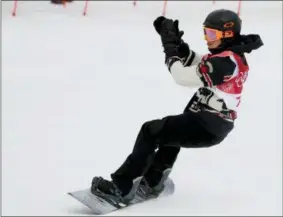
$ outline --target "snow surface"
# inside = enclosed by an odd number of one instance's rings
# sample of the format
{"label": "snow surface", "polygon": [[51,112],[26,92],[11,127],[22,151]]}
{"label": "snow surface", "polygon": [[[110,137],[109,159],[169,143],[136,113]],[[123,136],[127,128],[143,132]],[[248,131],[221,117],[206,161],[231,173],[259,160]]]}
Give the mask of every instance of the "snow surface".
{"label": "snow surface", "polygon": [[[30,2],[20,1],[16,17],[11,16],[13,2],[2,2],[2,136],[2,215],[91,215],[90,210],[66,194],[67,192],[89,187],[92,177],[98,175],[108,177],[124,160],[131,150],[140,127],[144,121],[182,112],[194,91],[175,84],[164,64],[164,56],[159,38],[153,28],[152,21],[162,13],[163,2],[138,2],[135,9],[130,1],[110,2],[89,2],[89,11],[86,17],[82,16],[84,2],[75,2],[65,8],[52,5],[47,2]],[[173,196],[110,214],[121,215],[282,215],[282,1],[244,2],[242,4],[243,33],[259,33],[266,45],[247,56],[250,66],[250,73],[246,85],[239,115],[235,129],[222,144],[208,149],[184,149],[180,154],[172,173],[176,186],[176,191]],[[226,8],[237,10],[237,2],[216,1],[214,6],[211,1],[187,2],[169,2],[167,16],[171,18],[180,19],[180,26],[185,32],[184,37],[193,49],[201,53],[208,52],[203,39],[202,23],[207,13],[217,8]]]}

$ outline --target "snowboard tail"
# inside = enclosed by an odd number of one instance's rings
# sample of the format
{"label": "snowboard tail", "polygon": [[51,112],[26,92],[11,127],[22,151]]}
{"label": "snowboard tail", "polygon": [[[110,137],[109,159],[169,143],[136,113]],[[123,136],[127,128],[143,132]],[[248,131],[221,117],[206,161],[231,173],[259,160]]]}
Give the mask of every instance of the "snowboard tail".
{"label": "snowboard tail", "polygon": [[90,188],[72,192],[69,192],[68,194],[92,210],[94,214],[98,215],[102,215],[106,214],[134,205],[147,201],[154,199],[163,197],[168,196],[173,194],[175,190],[175,186],[173,181],[169,178],[167,178],[167,179],[164,183],[164,188],[161,193],[157,195],[153,194],[151,194],[145,197],[144,193],[142,188],[139,188],[134,198],[128,205],[120,204],[118,206],[111,203],[112,202],[103,198],[98,195],[92,194]]}

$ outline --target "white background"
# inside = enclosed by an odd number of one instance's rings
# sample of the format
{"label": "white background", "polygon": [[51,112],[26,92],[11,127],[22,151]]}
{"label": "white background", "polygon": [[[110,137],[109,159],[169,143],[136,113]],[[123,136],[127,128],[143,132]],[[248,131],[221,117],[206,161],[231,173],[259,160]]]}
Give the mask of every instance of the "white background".
{"label": "white background", "polygon": [[[84,2],[75,2],[65,8],[52,5],[48,2],[19,2],[17,16],[11,17],[13,2],[2,2],[2,188],[2,215],[72,215],[91,214],[88,209],[67,195],[67,192],[89,187],[93,176],[99,175],[109,178],[109,174],[118,168],[132,149],[137,134],[143,122],[168,115],[181,113],[194,91],[175,84],[164,64],[164,56],[159,38],[154,29],[152,23],[162,12],[163,2],[138,2],[137,7],[133,7],[132,2],[90,2],[87,17],[82,16]],[[278,1],[246,2],[242,3],[243,34],[253,33],[260,34],[265,46],[246,56],[251,67],[235,129],[222,144],[208,149],[182,149],[172,174],[177,190],[173,196],[123,210],[114,215],[282,215],[282,2]],[[203,36],[202,23],[208,13],[217,8],[227,8],[237,11],[237,2],[218,1],[213,6],[212,1],[194,2],[172,2],[168,1],[167,17],[180,20],[180,28],[185,31],[184,39],[190,44],[191,48],[201,53],[208,52]]]}

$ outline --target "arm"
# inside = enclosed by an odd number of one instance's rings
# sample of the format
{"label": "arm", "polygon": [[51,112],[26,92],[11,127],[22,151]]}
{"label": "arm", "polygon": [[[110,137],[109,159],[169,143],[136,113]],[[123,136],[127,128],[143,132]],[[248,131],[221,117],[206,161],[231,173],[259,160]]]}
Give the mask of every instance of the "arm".
{"label": "arm", "polygon": [[173,57],[169,59],[168,60],[167,65],[169,70],[172,75],[172,76],[176,83],[180,85],[193,87],[195,86],[199,86],[203,85],[203,84],[200,78],[197,74],[197,69],[202,57],[198,54],[191,50],[190,50],[188,55],[187,56],[187,57],[181,59],[177,57]]}
{"label": "arm", "polygon": [[190,86],[196,86],[200,85],[207,86],[212,86],[219,85],[231,77],[236,69],[236,64],[231,60],[229,56],[217,56],[201,61],[201,57],[189,48],[188,44],[184,42],[181,38],[184,33],[183,31],[179,31],[178,24],[178,20],[173,21],[164,17],[159,17],[154,21],[154,25],[156,30],[161,37],[162,44],[164,48],[165,57],[165,61],[170,72],[177,83],[181,85]]}
{"label": "arm", "polygon": [[190,65],[184,65],[182,59],[175,57],[171,57],[168,61],[168,68],[177,84],[190,87],[203,86],[208,86],[210,87],[222,84],[223,83],[232,76],[237,68],[235,63],[231,60],[229,56],[227,57],[214,57],[204,61],[201,61],[201,56],[195,54],[195,58],[185,61],[192,64]]}

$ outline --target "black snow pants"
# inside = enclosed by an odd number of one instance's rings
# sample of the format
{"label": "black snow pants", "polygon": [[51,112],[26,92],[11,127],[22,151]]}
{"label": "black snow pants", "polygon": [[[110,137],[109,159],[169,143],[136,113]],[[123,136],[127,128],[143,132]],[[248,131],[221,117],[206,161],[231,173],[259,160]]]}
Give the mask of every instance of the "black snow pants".
{"label": "black snow pants", "polygon": [[207,111],[201,111],[196,113],[189,110],[182,114],[173,116],[168,116],[161,119],[152,120],[144,123],[141,128],[136,140],[132,153],[128,156],[123,164],[111,176],[112,179],[117,186],[126,194],[130,191],[134,179],[143,175],[151,186],[155,186],[160,180],[163,174],[163,171],[169,168],[172,168],[175,162],[181,147],[182,148],[201,148],[210,147],[219,143],[222,142],[234,126],[233,122],[225,120],[217,115]]}

